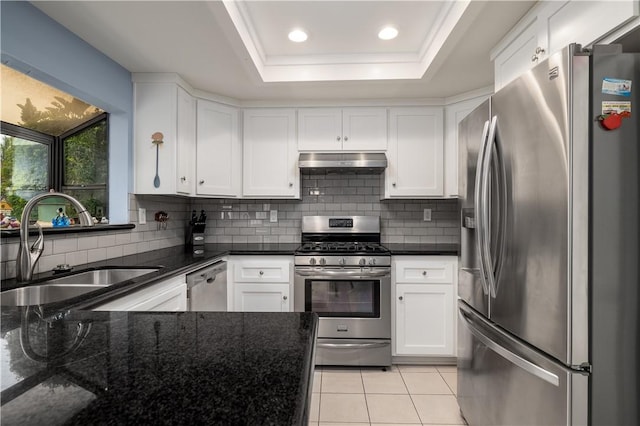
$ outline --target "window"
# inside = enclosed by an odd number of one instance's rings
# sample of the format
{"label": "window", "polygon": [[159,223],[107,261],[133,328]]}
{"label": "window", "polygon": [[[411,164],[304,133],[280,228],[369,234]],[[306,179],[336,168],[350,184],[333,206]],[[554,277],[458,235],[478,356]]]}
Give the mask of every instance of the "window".
{"label": "window", "polygon": [[[96,107],[47,85],[5,65],[0,65],[2,95],[0,157],[1,167],[0,194],[2,205],[0,214],[20,218],[24,205],[34,195],[53,189],[58,192],[64,192],[77,198],[95,218],[108,217],[108,114]],[[59,207],[63,207],[68,216],[73,218],[76,212],[71,205],[62,199],[52,201],[47,199],[38,204],[31,219],[40,220],[43,225],[50,224]],[[52,204],[48,208],[40,204]]]}
{"label": "window", "polygon": [[[108,115],[103,113],[78,127],[59,136],[52,136],[3,122],[0,155],[2,178],[0,185],[0,196],[9,206],[10,212],[2,212],[19,219],[25,204],[34,195],[52,189],[59,192],[64,192],[77,198],[95,218],[108,217]],[[33,220],[50,223],[55,210],[39,209],[34,211]],[[66,214],[73,218],[76,212],[69,203],[63,202]]]}

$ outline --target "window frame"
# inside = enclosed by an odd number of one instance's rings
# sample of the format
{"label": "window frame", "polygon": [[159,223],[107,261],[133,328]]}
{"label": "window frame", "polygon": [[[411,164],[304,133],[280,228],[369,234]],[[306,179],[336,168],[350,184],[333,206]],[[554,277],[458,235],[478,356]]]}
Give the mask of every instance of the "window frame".
{"label": "window frame", "polygon": [[105,128],[107,144],[107,159],[109,159],[110,150],[109,125],[109,112],[104,112],[89,120],[65,132],[58,136],[49,135],[41,132],[16,125],[8,122],[0,121],[0,129],[2,134],[46,145],[48,150],[48,162],[47,166],[48,176],[48,188],[58,192],[63,192],[63,188],[76,189],[100,189],[104,188],[106,192],[106,214],[109,215],[109,167],[107,167],[107,177],[105,185],[101,184],[81,186],[63,186],[64,176],[64,140],[77,134],[102,121],[105,121]]}

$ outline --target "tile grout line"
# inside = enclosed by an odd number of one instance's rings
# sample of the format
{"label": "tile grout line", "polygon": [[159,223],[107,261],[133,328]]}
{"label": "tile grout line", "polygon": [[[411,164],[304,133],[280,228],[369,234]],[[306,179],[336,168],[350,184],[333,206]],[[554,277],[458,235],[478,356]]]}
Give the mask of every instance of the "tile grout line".
{"label": "tile grout line", "polygon": [[369,410],[366,388],[365,388],[363,375],[362,372],[362,368],[361,368],[359,369],[361,382],[363,390],[363,394],[367,411],[368,422],[370,426],[371,424],[371,416]]}
{"label": "tile grout line", "polygon": [[407,391],[414,409],[422,426],[424,424],[423,420],[420,415],[420,413],[417,409],[413,396],[413,395],[410,390],[406,383],[404,376],[402,373],[402,369],[398,368],[403,382]]}

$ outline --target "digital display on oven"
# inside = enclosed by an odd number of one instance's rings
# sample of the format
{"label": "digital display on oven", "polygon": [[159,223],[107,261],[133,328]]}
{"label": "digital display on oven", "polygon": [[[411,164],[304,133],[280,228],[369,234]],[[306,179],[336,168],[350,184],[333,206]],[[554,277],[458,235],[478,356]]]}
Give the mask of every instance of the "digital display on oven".
{"label": "digital display on oven", "polygon": [[353,219],[345,218],[330,218],[329,221],[329,227],[332,228],[352,228],[353,226]]}

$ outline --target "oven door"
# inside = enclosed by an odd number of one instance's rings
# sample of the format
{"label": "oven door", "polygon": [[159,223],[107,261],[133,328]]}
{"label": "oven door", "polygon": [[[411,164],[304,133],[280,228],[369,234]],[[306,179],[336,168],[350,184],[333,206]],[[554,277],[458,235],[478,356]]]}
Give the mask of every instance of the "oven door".
{"label": "oven door", "polygon": [[327,267],[296,267],[294,283],[294,310],[301,312],[316,312],[320,317],[318,338],[358,339],[365,338],[382,339],[391,339],[390,297],[390,268],[379,267],[351,268]]}

